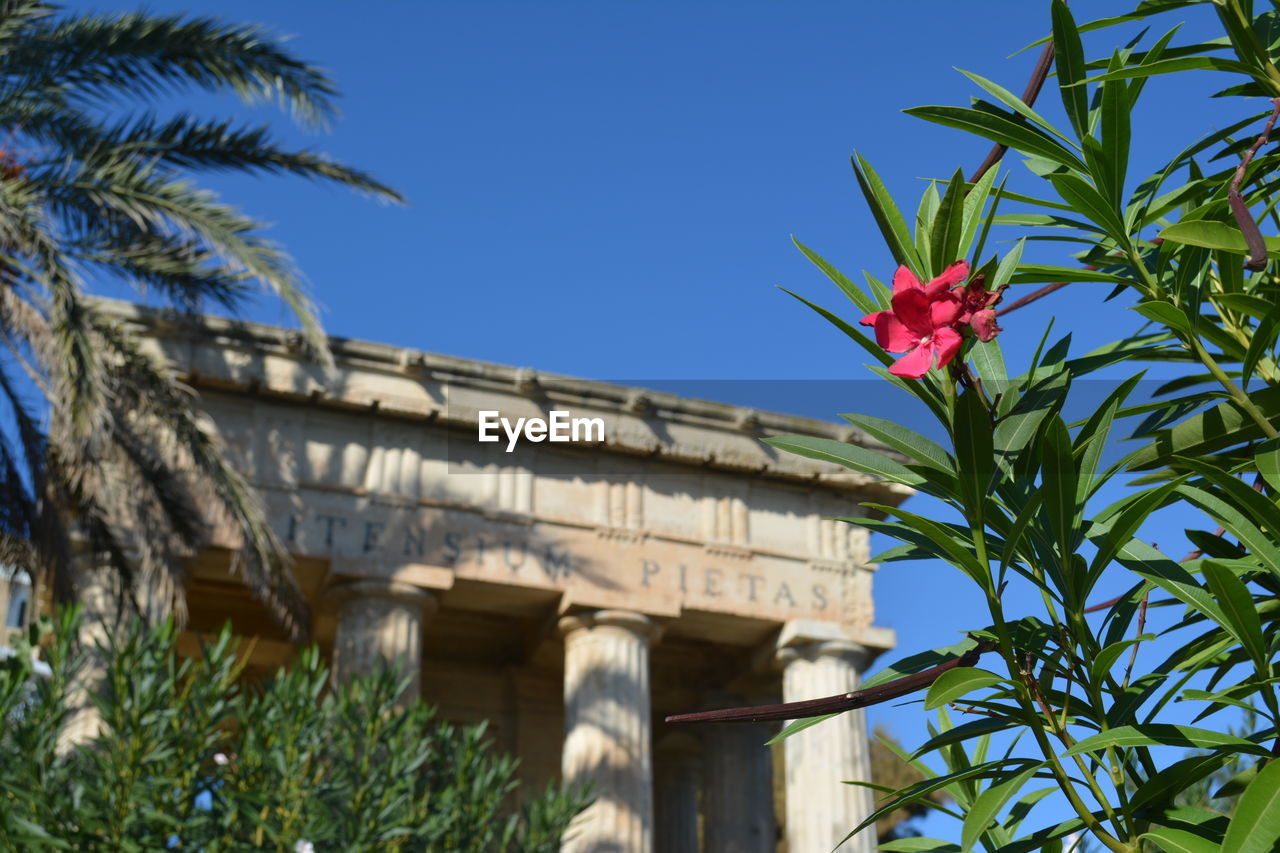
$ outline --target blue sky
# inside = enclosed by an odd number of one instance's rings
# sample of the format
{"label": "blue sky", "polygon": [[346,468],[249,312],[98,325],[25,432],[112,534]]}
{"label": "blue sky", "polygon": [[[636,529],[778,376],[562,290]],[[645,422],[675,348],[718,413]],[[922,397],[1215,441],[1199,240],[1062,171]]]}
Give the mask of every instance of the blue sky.
{"label": "blue sky", "polygon": [[[863,357],[841,334],[776,288],[782,285],[842,311],[841,297],[789,243],[793,233],[856,278],[862,268],[887,278],[893,267],[856,189],[847,159],[855,147],[874,163],[893,191],[913,206],[926,178],[974,168],[987,149],[982,141],[902,115],[910,105],[963,104],[976,89],[953,68],[963,66],[1020,91],[1037,53],[1009,54],[1048,31],[1048,2],[888,3],[701,0],[697,2],[452,0],[336,2],[154,1],[147,8],[262,22],[335,76],[344,93],[342,119],[328,136],[312,136],[279,124],[285,136],[375,172],[409,196],[408,208],[378,206],[335,189],[292,181],[217,177],[211,183],[244,208],[275,224],[270,234],[288,246],[309,279],[330,333],[598,379],[656,384],[685,380],[736,380],[715,386],[741,404],[775,407],[778,384],[753,381],[864,378]],[[897,629],[903,653],[953,643],[961,630],[985,623],[981,604],[952,571],[940,566],[894,564],[877,575],[879,622]],[[1244,115],[1241,103],[1208,102],[1210,76],[1153,81],[1135,129],[1135,174],[1151,170],[1193,137]],[[1009,317],[1002,340],[1011,363],[1027,359],[1050,317],[1076,338],[1076,353],[1135,329],[1135,316],[1118,304],[1101,305],[1104,286],[1079,285]],[[860,407],[831,384],[812,385],[802,394],[804,414],[827,417]],[[873,710],[907,743],[918,742],[924,724],[917,708]],[[1115,13],[1117,4],[1080,0],[1071,5],[1080,20]],[[249,315],[272,323],[287,318],[269,302]],[[1016,185],[1033,186],[1015,157],[1008,165]],[[1060,115],[1052,85],[1041,98],[1046,114]],[[1189,14],[1189,32],[1204,32],[1208,17]],[[1068,262],[1052,245],[1036,259]],[[240,110],[249,117],[271,118],[270,110]],[[1157,34],[1182,17],[1170,16],[1156,25]],[[1090,52],[1111,43],[1108,31]]]}

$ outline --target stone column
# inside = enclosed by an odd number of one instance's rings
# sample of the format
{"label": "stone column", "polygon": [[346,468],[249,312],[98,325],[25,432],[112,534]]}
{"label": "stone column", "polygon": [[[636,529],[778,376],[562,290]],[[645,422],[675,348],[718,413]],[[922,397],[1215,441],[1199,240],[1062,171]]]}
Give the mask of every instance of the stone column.
{"label": "stone column", "polygon": [[595,801],[570,827],[562,848],[563,853],[650,853],[653,849],[653,807],[649,673],[649,649],[657,633],[656,626],[644,615],[628,611],[602,610],[563,617],[558,624],[565,641],[565,737],[562,754],[562,777],[568,785],[591,782]]}
{"label": "stone column", "polygon": [[[773,806],[772,752],[766,744],[776,731],[776,725],[736,724],[708,725],[704,734],[705,753],[705,789],[706,849],[718,853],[771,853],[777,847],[777,829]],[[751,704],[741,696],[715,704],[725,706]],[[806,848],[790,847],[797,851]]]}
{"label": "stone column", "polygon": [[[869,746],[864,712],[858,708],[806,729],[785,740],[786,830],[789,851],[829,851],[872,811],[874,799],[870,789],[843,783],[847,780],[869,781],[870,771]],[[869,658],[864,647],[845,640],[824,640],[799,643],[782,648],[777,655],[783,666],[783,702],[824,697],[858,689],[859,673]],[[840,846],[837,853],[873,853],[876,847],[875,829],[871,826]]]}
{"label": "stone column", "polygon": [[[67,696],[68,714],[58,740],[59,752],[95,739],[104,729],[101,713],[93,698],[108,688],[108,652],[113,640],[123,640],[126,634],[142,625],[153,629],[173,614],[174,577],[165,575],[149,578],[134,577],[135,589],[128,589],[119,569],[110,563],[108,555],[85,550],[72,556],[72,582],[76,601],[81,608],[76,641],[81,664],[69,680]],[[128,558],[136,561],[136,554]]]}
{"label": "stone column", "polygon": [[685,733],[672,733],[655,745],[655,849],[661,853],[700,853],[699,821],[699,796],[701,785],[701,750],[696,739]]}
{"label": "stone column", "polygon": [[67,697],[68,714],[58,740],[59,751],[64,751],[97,738],[104,728],[100,711],[92,698],[107,687],[107,658],[103,651],[109,644],[113,636],[127,629],[129,622],[122,582],[117,572],[108,567],[96,567],[89,555],[77,555],[75,561],[72,581],[77,601],[82,608],[76,637],[81,664],[69,681]]}
{"label": "stone column", "polygon": [[372,674],[381,666],[391,666],[410,680],[397,701],[404,706],[420,696],[423,622],[437,608],[435,595],[410,584],[387,580],[364,579],[346,582],[334,587],[330,593],[337,602],[337,629],[335,638],[333,672],[338,682],[345,682],[354,676]]}

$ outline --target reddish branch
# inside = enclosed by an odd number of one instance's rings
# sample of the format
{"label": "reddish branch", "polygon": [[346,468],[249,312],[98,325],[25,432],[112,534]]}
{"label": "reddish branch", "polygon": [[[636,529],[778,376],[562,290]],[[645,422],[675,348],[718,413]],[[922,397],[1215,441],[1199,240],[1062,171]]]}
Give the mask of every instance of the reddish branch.
{"label": "reddish branch", "polygon": [[1057,282],[1044,285],[1031,293],[1018,299],[1007,305],[997,310],[997,316],[1001,316],[1026,305],[1031,303],[1060,289],[1067,286],[1070,282]]}
{"label": "reddish branch", "polygon": [[1228,197],[1228,201],[1235,219],[1245,238],[1249,251],[1249,256],[1244,266],[1246,270],[1255,272],[1263,270],[1267,263],[1267,247],[1260,230],[1240,191],[1248,166],[1258,151],[1267,141],[1280,113],[1280,98],[1272,98],[1273,111],[1260,135],[1243,157],[1231,182]]}
{"label": "reddish branch", "polygon": [[715,710],[667,716],[666,723],[724,722],[758,722],[803,719],[851,710],[885,702],[923,689],[933,684],[944,672],[960,667],[973,666],[982,654],[994,649],[995,645],[989,641],[982,641],[962,656],[917,673],[905,676],[875,687],[823,698],[789,703]]}
{"label": "reddish branch", "polygon": [[[1020,98],[1028,107],[1033,106],[1046,80],[1054,59],[1054,44],[1050,40],[1044,47],[1031,76]],[[990,169],[1000,161],[1007,150],[1007,146],[996,143],[969,179],[969,183],[975,183]]]}

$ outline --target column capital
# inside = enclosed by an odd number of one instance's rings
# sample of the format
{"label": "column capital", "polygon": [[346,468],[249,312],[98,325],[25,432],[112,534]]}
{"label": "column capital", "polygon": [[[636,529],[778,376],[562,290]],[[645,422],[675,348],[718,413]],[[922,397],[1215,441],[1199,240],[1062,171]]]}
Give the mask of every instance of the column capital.
{"label": "column capital", "polygon": [[833,658],[849,662],[860,672],[868,664],[871,654],[866,647],[848,640],[812,640],[807,642],[794,644],[778,649],[775,654],[775,661],[784,666],[796,660],[805,660],[812,661],[825,657]]}
{"label": "column capital", "polygon": [[850,662],[859,673],[875,658],[879,650],[870,648],[849,638],[837,624],[814,620],[798,619],[786,622],[772,646],[761,650],[764,662],[784,666],[796,660],[816,660],[823,657],[835,658]]}
{"label": "column capital", "polygon": [[379,599],[393,601],[404,605],[415,606],[426,616],[432,615],[438,608],[439,604],[437,595],[426,589],[405,582],[386,579],[365,578],[340,581],[330,586],[325,593],[325,599],[336,607],[355,599]]}
{"label": "column capital", "polygon": [[561,637],[567,637],[578,632],[598,627],[616,627],[624,629],[646,640],[651,644],[656,642],[661,636],[662,628],[649,617],[639,612],[623,610],[607,609],[603,610],[584,611],[563,616],[558,620],[557,627]]}

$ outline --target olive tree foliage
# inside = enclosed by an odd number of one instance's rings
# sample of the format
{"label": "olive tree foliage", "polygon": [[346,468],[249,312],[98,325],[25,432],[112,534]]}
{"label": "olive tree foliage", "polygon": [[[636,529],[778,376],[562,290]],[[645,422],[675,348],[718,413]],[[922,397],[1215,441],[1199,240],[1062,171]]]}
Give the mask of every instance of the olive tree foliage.
{"label": "olive tree foliage", "polygon": [[107,662],[105,687],[96,697],[105,727],[98,739],[70,750],[59,750],[58,735],[69,709],[68,692],[81,657],[74,653],[74,615],[50,629],[47,623],[32,628],[32,639],[43,640],[38,665],[28,640],[0,663],[0,849],[98,851],[351,850],[555,853],[573,816],[587,804],[582,792],[555,788],[525,793],[523,806],[514,808],[516,760],[494,752],[483,727],[444,723],[421,700],[401,709],[394,702],[403,684],[388,671],[330,690],[330,674],[314,648],[300,653],[295,662],[257,684],[242,673],[245,656],[227,629],[193,658],[176,654],[172,621],[151,630],[137,627],[100,651]]}
{"label": "olive tree foliage", "polygon": [[[911,803],[957,818],[961,843],[904,838],[881,846],[887,851],[1031,851],[1084,843],[1120,853],[1149,849],[1197,853],[1280,850],[1280,707],[1276,661],[1280,643],[1280,272],[1280,239],[1261,233],[1280,228],[1280,157],[1268,136],[1280,107],[1280,4],[1235,0],[1145,0],[1129,13],[1078,23],[1064,1],[1046,7],[1045,69],[1060,98],[1062,120],[1051,120],[1022,97],[973,73],[973,103],[907,109],[925,121],[980,136],[998,146],[977,174],[930,182],[917,206],[895,200],[865,158],[854,156],[856,179],[899,269],[891,286],[870,273],[857,285],[807,247],[800,247],[845,293],[863,322],[814,306],[871,356],[871,371],[918,400],[945,439],[937,442],[903,425],[866,415],[845,416],[883,449],[803,437],[778,437],[773,445],[917,489],[949,508],[934,519],[888,505],[854,521],[897,540],[877,561],[931,560],[963,573],[987,605],[962,643],[906,657],[823,709],[832,712],[926,689],[923,708],[938,711],[925,742],[902,754],[929,778],[889,790],[857,832]],[[1030,360],[1007,361],[1001,353],[995,307],[1004,289],[1065,283],[1071,288],[1108,288],[1116,310],[1132,318],[1133,335],[1084,354],[1048,333]],[[1235,124],[1171,143],[1174,156],[1150,174],[1135,174],[1130,130],[1134,109],[1148,86],[1173,85],[1188,74],[1215,74],[1240,116]],[[1142,535],[1173,509],[1202,517],[1181,542],[1150,543]],[[1079,419],[1066,416],[1085,391],[1080,381],[1106,369],[1122,378]],[[1142,369],[1154,362],[1182,368],[1150,398],[1136,393]],[[1147,27],[1135,40],[1094,56],[1091,48],[1120,24],[1136,21]],[[1013,193],[999,171],[1026,166],[1039,188]],[[1216,33],[1178,29],[1186,11],[1216,14]],[[1051,795],[1067,809],[1067,820],[1037,820],[1036,804]],[[1060,252],[1057,265],[1023,261],[1025,241],[1041,241],[1038,255]],[[1009,612],[1013,600],[1041,602],[1035,612]],[[1098,590],[1127,590],[1106,602]],[[1222,786],[1222,768],[1240,764]],[[1124,437],[1126,453],[1107,453]]]}

